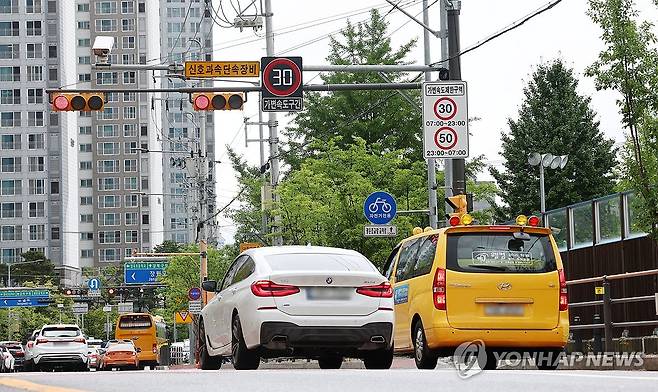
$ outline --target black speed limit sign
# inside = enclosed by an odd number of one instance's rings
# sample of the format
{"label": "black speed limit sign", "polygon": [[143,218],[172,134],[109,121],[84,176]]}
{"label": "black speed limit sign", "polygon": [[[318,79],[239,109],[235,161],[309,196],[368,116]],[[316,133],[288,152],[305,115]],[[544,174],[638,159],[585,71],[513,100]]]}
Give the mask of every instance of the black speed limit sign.
{"label": "black speed limit sign", "polygon": [[301,111],[303,108],[303,92],[302,57],[263,57],[261,60],[261,91],[262,95],[261,104],[262,110],[266,112],[286,112]]}

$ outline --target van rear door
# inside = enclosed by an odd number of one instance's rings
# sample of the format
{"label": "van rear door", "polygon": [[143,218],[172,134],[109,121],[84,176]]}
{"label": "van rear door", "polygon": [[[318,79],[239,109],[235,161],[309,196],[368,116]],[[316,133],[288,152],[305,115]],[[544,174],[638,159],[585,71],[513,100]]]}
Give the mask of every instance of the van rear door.
{"label": "van rear door", "polygon": [[552,329],[557,326],[559,319],[559,293],[560,289],[556,258],[548,233],[519,233],[519,229],[512,228],[503,232],[486,231],[454,232],[448,234],[446,251],[447,317],[450,325],[455,328],[466,329]]}

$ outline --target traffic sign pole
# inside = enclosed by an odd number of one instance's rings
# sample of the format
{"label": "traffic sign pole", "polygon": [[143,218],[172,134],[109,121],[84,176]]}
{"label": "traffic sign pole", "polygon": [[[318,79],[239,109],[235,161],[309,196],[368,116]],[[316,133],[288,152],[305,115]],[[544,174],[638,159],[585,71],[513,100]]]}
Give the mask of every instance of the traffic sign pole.
{"label": "traffic sign pole", "polygon": [[[449,74],[451,80],[461,80],[461,56],[459,56],[460,51],[459,18],[461,6],[461,2],[449,2],[445,5],[447,9],[448,50],[449,66]],[[465,164],[465,160],[461,158],[452,160],[452,195],[466,194]]]}
{"label": "traffic sign pole", "polygon": [[[427,179],[428,195],[429,217],[429,223],[432,228],[438,228],[438,214],[437,195],[436,172],[436,162],[435,158],[427,158]],[[424,48],[424,61],[427,66],[431,63],[430,52],[430,42],[428,26],[429,26],[429,10],[428,0],[423,0],[423,30],[424,34],[423,38]],[[425,74],[425,81],[431,81],[431,72],[427,71]]]}

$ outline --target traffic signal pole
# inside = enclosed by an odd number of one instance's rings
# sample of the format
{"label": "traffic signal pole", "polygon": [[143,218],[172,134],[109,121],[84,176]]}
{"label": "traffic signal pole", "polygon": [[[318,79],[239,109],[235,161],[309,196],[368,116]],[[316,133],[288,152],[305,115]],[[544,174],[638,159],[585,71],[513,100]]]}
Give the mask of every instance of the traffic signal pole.
{"label": "traffic signal pole", "polygon": [[[200,265],[200,278],[199,287],[201,287],[202,283],[207,277],[207,221],[206,189],[207,172],[208,168],[206,139],[207,125],[207,114],[200,110],[199,156],[198,174],[199,178],[198,188],[199,210],[200,214],[198,231],[199,239]],[[202,291],[202,299],[203,305],[207,303],[206,291]]]}
{"label": "traffic signal pole", "polygon": [[[278,201],[278,197],[276,190],[279,179],[279,157],[277,119],[277,112],[269,112],[268,118],[270,153],[270,182],[272,189],[272,197],[274,202]],[[265,0],[264,3],[266,46],[266,53],[268,57],[274,57],[274,37],[272,19],[273,14],[272,11],[271,0]],[[277,246],[283,245],[283,241],[280,230],[281,220],[281,215],[275,214],[273,221],[273,232],[274,236],[272,241],[272,245]]]}
{"label": "traffic signal pole", "polygon": [[[433,228],[438,228],[437,192],[436,173],[436,162],[435,158],[428,158],[427,161],[428,196],[429,214],[429,225]],[[424,59],[426,65],[431,64],[430,51],[430,43],[429,30],[423,27]],[[423,10],[423,23],[425,26],[429,26],[429,21],[428,0],[423,0],[422,4]],[[425,74],[425,81],[431,81],[432,77],[431,72],[427,71]]]}
{"label": "traffic signal pole", "polygon": [[[459,55],[460,51],[459,22],[459,18],[461,6],[461,1],[454,0],[450,2],[446,2],[447,14],[448,43],[449,75],[451,80],[461,80],[461,59]],[[466,194],[465,163],[465,159],[452,159],[452,195]]]}

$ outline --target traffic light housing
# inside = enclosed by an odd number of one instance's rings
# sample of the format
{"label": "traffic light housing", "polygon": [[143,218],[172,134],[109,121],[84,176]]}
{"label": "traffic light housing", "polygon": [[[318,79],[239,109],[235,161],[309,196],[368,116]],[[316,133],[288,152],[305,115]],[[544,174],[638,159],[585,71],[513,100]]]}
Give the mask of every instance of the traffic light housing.
{"label": "traffic light housing", "polygon": [[89,293],[87,289],[75,288],[68,288],[64,290],[64,295],[69,296],[85,296]]}
{"label": "traffic light housing", "polygon": [[106,97],[104,93],[56,93],[51,96],[52,110],[57,112],[62,111],[82,111],[86,112],[91,111],[103,111]]}
{"label": "traffic light housing", "polygon": [[451,196],[445,198],[446,203],[454,210],[454,213],[449,215],[456,215],[460,216],[468,212],[468,207],[467,196],[463,194]]}
{"label": "traffic light housing", "polygon": [[192,103],[195,111],[227,110],[242,110],[245,101],[243,93],[196,93],[192,95]]}

